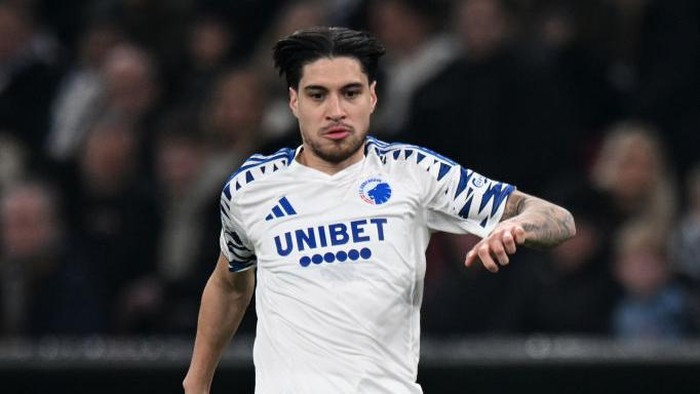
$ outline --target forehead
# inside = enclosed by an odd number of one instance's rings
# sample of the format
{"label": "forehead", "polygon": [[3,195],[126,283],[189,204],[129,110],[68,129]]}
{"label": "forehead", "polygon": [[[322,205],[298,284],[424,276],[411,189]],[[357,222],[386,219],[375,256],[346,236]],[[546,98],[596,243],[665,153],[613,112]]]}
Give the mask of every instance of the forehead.
{"label": "forehead", "polygon": [[308,86],[321,86],[331,88],[354,83],[369,84],[368,77],[363,71],[361,63],[357,59],[350,57],[332,57],[334,58],[323,57],[303,66],[302,71],[302,76],[298,85],[302,89]]}

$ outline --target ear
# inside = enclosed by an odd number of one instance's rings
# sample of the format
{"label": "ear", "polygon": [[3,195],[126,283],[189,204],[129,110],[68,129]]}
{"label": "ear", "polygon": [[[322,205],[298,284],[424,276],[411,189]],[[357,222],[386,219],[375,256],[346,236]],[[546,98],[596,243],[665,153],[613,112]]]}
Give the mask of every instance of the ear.
{"label": "ear", "polygon": [[373,113],[375,109],[378,99],[376,92],[376,85],[377,83],[375,79],[370,85],[369,89],[370,95],[371,109],[371,113]]}
{"label": "ear", "polygon": [[289,106],[294,116],[298,118],[298,99],[299,101],[298,92],[293,88],[291,87],[287,90],[289,90]]}

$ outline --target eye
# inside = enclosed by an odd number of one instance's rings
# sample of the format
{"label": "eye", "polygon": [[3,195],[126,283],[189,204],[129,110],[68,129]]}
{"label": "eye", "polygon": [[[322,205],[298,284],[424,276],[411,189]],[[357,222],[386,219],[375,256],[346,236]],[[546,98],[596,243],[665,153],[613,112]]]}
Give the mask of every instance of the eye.
{"label": "eye", "polygon": [[361,91],[358,89],[349,89],[344,92],[344,96],[349,99],[352,99],[360,95]]}
{"label": "eye", "polygon": [[321,101],[324,99],[325,95],[324,93],[319,91],[320,92],[309,92],[308,95],[312,100],[317,101]]}

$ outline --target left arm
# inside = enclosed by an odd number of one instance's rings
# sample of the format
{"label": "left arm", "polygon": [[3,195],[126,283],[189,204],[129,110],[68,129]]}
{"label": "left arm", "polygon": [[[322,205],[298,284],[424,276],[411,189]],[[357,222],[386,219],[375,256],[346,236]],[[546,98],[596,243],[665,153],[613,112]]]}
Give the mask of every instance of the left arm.
{"label": "left arm", "polygon": [[541,249],[549,248],[557,245],[574,236],[576,231],[573,216],[564,208],[539,198],[515,190],[508,198],[503,215],[499,223],[493,231],[479,242],[468,252],[465,262],[466,266],[470,266],[478,258],[490,272],[498,272],[498,265],[507,265],[509,261],[509,255],[515,254],[518,245]]}

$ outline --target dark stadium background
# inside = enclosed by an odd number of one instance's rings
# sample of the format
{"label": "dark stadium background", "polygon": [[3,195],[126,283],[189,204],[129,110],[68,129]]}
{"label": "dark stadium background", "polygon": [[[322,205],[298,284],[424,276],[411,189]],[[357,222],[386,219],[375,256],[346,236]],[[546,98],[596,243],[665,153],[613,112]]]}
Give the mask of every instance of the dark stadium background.
{"label": "dark stadium background", "polygon": [[[476,392],[663,393],[697,392],[700,372],[700,2],[693,0],[345,0],[332,1],[248,0],[64,0],[1,0],[0,5],[0,380],[2,393],[88,392],[177,393],[189,361],[200,293],[218,255],[218,197],[225,179],[248,155],[300,144],[298,134],[286,104],[288,90],[271,65],[270,50],[276,39],[306,25],[340,25],[373,31],[388,48],[379,78],[379,104],[370,133],[381,139],[421,144],[483,174],[564,205],[577,217],[578,237],[553,251],[519,251],[508,268],[493,276],[480,267],[463,268],[462,261],[474,237],[436,234],[429,247],[422,320],[422,354],[419,379],[426,393]],[[252,307],[215,376],[214,392],[252,392],[254,381],[251,350],[255,319]]]}

